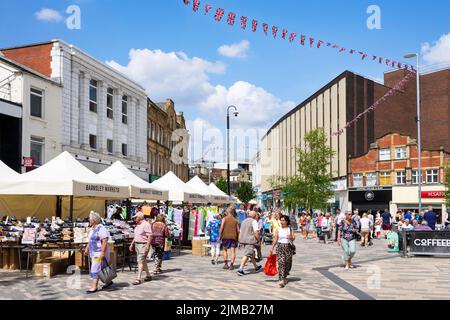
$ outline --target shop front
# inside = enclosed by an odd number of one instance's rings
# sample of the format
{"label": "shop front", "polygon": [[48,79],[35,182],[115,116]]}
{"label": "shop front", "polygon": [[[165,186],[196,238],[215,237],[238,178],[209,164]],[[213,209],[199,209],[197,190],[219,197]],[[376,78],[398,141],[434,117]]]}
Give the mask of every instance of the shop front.
{"label": "shop front", "polygon": [[[405,211],[408,210],[413,210],[417,211],[419,208],[419,193],[418,186],[405,186],[401,187],[399,186],[393,188],[392,209],[396,211],[401,210]],[[441,185],[437,185],[435,186],[423,186],[421,194],[422,204],[422,210],[427,210],[430,206],[437,214],[441,219],[444,215],[441,213],[446,212],[445,195],[445,186]]]}
{"label": "shop front", "polygon": [[392,200],[392,194],[393,192],[391,187],[369,187],[365,188],[355,188],[349,189],[349,207],[353,210],[358,209],[360,213],[366,212],[370,210],[373,212],[390,209],[390,204]]}

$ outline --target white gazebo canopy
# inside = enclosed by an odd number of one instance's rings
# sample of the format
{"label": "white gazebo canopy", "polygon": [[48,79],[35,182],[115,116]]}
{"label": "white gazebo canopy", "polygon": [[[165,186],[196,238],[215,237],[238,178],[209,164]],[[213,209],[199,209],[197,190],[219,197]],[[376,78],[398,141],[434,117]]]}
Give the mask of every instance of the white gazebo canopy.
{"label": "white gazebo canopy", "polygon": [[213,196],[222,199],[223,202],[221,203],[233,203],[233,202],[229,196],[224,192],[217,187],[214,183],[211,183],[208,187],[210,190]]}
{"label": "white gazebo canopy", "polygon": [[168,200],[168,191],[159,188],[153,187],[147,182],[143,180],[131,171],[121,162],[117,161],[111,166],[107,169],[100,173],[98,176],[112,181],[115,181],[121,185],[125,185],[129,187],[129,193],[128,198],[132,199],[155,200],[159,200],[163,201]]}
{"label": "white gazebo canopy", "polygon": [[0,162],[0,181],[10,180],[14,180],[19,178],[20,176],[20,174],[15,171],[1,161]]}
{"label": "white gazebo canopy", "polygon": [[172,172],[169,172],[161,178],[150,184],[152,188],[164,189],[169,190],[169,201],[176,202],[206,203],[208,202],[208,198],[198,193],[198,191],[189,186],[181,180]]}
{"label": "white gazebo canopy", "polygon": [[84,166],[67,152],[66,151],[42,166],[30,172],[21,175],[16,179],[4,183],[0,183],[0,195],[33,195],[91,197],[110,199],[126,199],[129,195],[128,187],[107,179],[101,178]]}
{"label": "white gazebo canopy", "polygon": [[201,194],[201,195],[206,197],[209,201],[209,202],[213,202],[216,203],[213,198],[213,195],[211,191],[207,185],[197,176],[193,178],[188,182],[186,184],[193,189],[197,191],[197,193]]}

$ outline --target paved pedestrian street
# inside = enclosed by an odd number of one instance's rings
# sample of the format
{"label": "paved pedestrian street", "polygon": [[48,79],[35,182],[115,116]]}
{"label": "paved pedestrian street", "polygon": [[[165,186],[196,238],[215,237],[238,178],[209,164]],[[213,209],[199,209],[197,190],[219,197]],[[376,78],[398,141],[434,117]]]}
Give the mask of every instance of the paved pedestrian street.
{"label": "paved pedestrian street", "polygon": [[[341,251],[336,243],[325,245],[314,239],[309,240],[297,239],[297,250],[289,282],[286,288],[279,288],[276,277],[268,277],[261,273],[255,274],[251,267],[246,270],[251,274],[241,277],[234,271],[222,271],[222,265],[213,266],[209,258],[192,256],[189,251],[183,251],[181,255],[163,263],[164,272],[152,281],[138,286],[130,285],[135,278],[134,271],[119,272],[114,287],[106,291],[101,291],[93,295],[85,295],[85,290],[89,288],[89,276],[85,274],[81,275],[81,279],[71,275],[62,275],[49,279],[31,277],[26,280],[25,273],[0,271],[0,299],[52,299],[77,300],[92,299],[105,300],[118,299],[122,300],[151,299],[173,300],[186,299],[207,299],[216,300],[239,299],[265,300],[278,299],[344,299],[348,300],[367,299],[448,299],[449,295],[450,279],[449,260],[444,258],[403,258],[397,254],[387,253],[384,240],[376,240],[374,247],[362,248],[358,245],[354,263],[357,268],[346,271],[340,265]],[[269,247],[265,246],[264,251],[267,255]]]}

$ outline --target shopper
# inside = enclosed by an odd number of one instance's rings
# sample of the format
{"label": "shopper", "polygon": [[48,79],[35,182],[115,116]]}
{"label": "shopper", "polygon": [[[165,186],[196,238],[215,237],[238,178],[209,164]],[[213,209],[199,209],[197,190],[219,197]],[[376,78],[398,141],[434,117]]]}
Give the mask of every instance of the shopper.
{"label": "shopper", "polygon": [[152,227],[151,234],[152,232],[151,241],[152,247],[155,257],[155,266],[153,270],[153,274],[158,274],[162,272],[162,265],[164,250],[165,243],[166,239],[170,236],[168,228],[166,225],[164,215],[160,214],[156,217],[156,222],[152,223]]}
{"label": "shopper", "polygon": [[321,219],[321,232],[323,236],[324,243],[327,244],[328,240],[331,236],[331,225],[332,227],[331,215],[328,211],[325,216]]}
{"label": "shopper", "polygon": [[367,247],[369,244],[369,238],[372,227],[373,226],[371,220],[368,218],[367,213],[364,213],[362,218],[360,219],[361,229],[361,246],[363,246]]}
{"label": "shopper", "polygon": [[[110,257],[108,242],[110,237],[108,230],[102,224],[102,220],[101,215],[95,212],[91,212],[89,216],[89,221],[91,225],[91,230],[88,237],[89,241],[87,246],[84,251],[85,255],[89,255],[91,262],[90,277],[91,275],[92,283],[91,288],[85,293],[92,294],[98,291],[99,278],[98,273],[109,263]],[[102,289],[106,289],[114,283],[112,281],[104,285]]]}
{"label": "shopper", "polygon": [[[133,283],[133,285],[139,285],[143,283],[143,281],[151,281],[152,279],[151,275],[148,268],[147,261],[147,257],[150,250],[152,237],[152,226],[146,221],[143,212],[138,212],[136,215],[136,222],[137,224],[134,231],[134,239],[131,244],[129,248],[130,252],[136,251],[137,256],[138,270],[137,279]],[[146,274],[146,278],[142,281],[142,275],[144,271]]]}
{"label": "shopper", "polygon": [[388,231],[392,230],[391,229],[392,216],[388,209],[386,209],[381,216],[383,219],[383,223],[382,228],[385,233]]}
{"label": "shopper", "polygon": [[219,219],[219,215],[217,212],[213,217],[208,223],[206,228],[209,233],[210,237],[211,253],[212,258],[211,262],[214,266],[215,265],[217,264],[220,253],[221,242],[219,238],[220,229],[221,225],[221,220]]}
{"label": "shopper", "polygon": [[276,246],[276,249],[279,278],[279,285],[282,289],[287,285],[287,276],[289,275],[292,268],[293,246],[293,241],[295,241],[295,234],[292,230],[289,217],[284,216],[280,218],[281,226],[275,233],[272,248],[269,254],[272,254]]}
{"label": "shopper", "polygon": [[257,214],[255,211],[250,211],[248,218],[243,221],[241,225],[239,237],[239,243],[244,246],[244,257],[243,257],[239,268],[237,272],[241,276],[245,275],[244,269],[248,259],[249,259],[254,266],[257,273],[263,267],[257,264],[255,258],[255,250],[256,246],[260,245],[259,229],[258,224],[256,220]]}
{"label": "shopper", "polygon": [[[234,266],[236,255],[236,249],[238,246],[239,232],[239,228],[238,221],[233,215],[233,210],[231,206],[226,209],[226,217],[222,221],[220,230],[219,239],[221,239],[223,248],[224,264],[223,269],[228,270],[234,270]],[[231,250],[231,255],[230,266],[228,263],[228,250]]]}
{"label": "shopper", "polygon": [[339,241],[338,240],[338,234],[339,226],[345,218],[345,214],[343,211],[342,213],[340,209],[337,209],[336,212],[336,216],[334,221],[335,233],[335,242]]}
{"label": "shopper", "polygon": [[369,210],[367,214],[367,216],[370,221],[370,225],[369,240],[369,246],[372,246],[373,244],[372,239],[373,241],[374,233],[375,222],[374,219],[374,215],[373,215],[371,210]]}
{"label": "shopper", "polygon": [[427,222],[426,221],[422,221],[422,223],[420,224],[413,223],[414,227],[414,231],[431,231],[433,230],[429,227]]}
{"label": "shopper", "polygon": [[307,228],[306,223],[307,225],[306,217],[306,213],[302,213],[302,214],[299,221],[300,227],[301,225],[302,238],[305,239],[307,238]]}
{"label": "shopper", "polygon": [[430,205],[428,208],[428,213],[427,211],[424,215],[424,219],[428,224],[429,227],[433,230],[435,230],[436,227],[437,217],[436,213],[434,212],[432,207]]}
{"label": "shopper", "polygon": [[443,214],[447,215],[446,216],[445,221],[445,229],[446,231],[450,231],[450,214],[447,212]]}
{"label": "shopper", "polygon": [[401,228],[399,228],[399,231],[413,231],[414,229],[414,227],[411,223],[410,225],[410,220],[408,219],[404,219],[403,223],[402,224]]}
{"label": "shopper", "polygon": [[380,239],[381,237],[381,233],[383,222],[383,218],[382,218],[380,213],[378,212],[376,216],[374,230],[375,235],[373,236],[377,239]]}
{"label": "shopper", "polygon": [[345,219],[343,220],[339,226],[338,235],[338,244],[342,247],[344,255],[344,265],[346,270],[353,267],[351,264],[352,260],[355,255],[356,251],[356,243],[357,229],[352,220],[352,211],[347,211],[345,215]]}
{"label": "shopper", "polygon": [[114,214],[112,215],[111,219],[114,220],[120,220],[124,219],[122,217],[122,209],[121,207],[117,207]]}

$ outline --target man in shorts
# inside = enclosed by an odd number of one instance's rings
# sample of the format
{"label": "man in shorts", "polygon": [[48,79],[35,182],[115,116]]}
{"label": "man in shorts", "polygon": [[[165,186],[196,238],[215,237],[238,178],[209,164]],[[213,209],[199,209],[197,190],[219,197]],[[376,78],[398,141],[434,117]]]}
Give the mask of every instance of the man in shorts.
{"label": "man in shorts", "polygon": [[244,256],[241,262],[240,268],[238,270],[238,275],[242,276],[245,275],[244,268],[246,264],[248,259],[250,259],[255,268],[256,272],[260,271],[263,267],[261,265],[257,265],[255,258],[255,247],[260,245],[259,229],[258,224],[256,220],[257,214],[254,210],[249,213],[249,216],[241,225],[239,241],[244,247]]}
{"label": "man in shorts", "polygon": [[[233,209],[231,206],[226,209],[226,215],[222,222],[220,230],[219,239],[221,239],[223,248],[224,264],[223,269],[230,270],[234,270],[234,265],[236,253],[236,249],[238,246],[239,233],[239,229],[238,220],[232,215]],[[228,250],[231,250],[231,260],[230,265],[228,265]]]}

